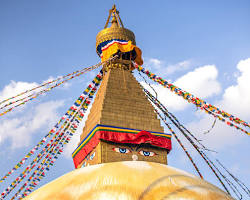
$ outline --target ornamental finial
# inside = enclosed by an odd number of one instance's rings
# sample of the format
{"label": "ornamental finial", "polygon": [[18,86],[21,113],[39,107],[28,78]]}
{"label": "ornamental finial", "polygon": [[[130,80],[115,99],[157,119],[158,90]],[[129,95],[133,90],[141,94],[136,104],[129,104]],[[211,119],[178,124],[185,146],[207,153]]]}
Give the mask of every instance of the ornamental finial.
{"label": "ornamental finial", "polygon": [[[124,26],[121,19],[119,15],[119,11],[117,9],[115,5],[113,5],[112,9],[109,10],[109,15],[103,30],[102,30],[97,34],[96,39],[96,48],[97,48],[99,47],[97,46],[106,41],[118,39],[119,40],[133,41],[131,42],[135,45],[136,44],[135,40],[135,36],[133,32],[128,29],[124,28]],[[110,23],[110,19],[112,15],[111,25],[109,28],[108,25]]]}
{"label": "ornamental finial", "polygon": [[119,15],[119,11],[117,9],[115,3],[112,8],[112,9],[109,10],[109,14],[108,18],[104,27],[104,29],[107,28],[108,24],[110,20],[111,15],[112,17],[111,23],[112,23],[111,27],[119,27],[124,28],[124,26],[121,19]]}

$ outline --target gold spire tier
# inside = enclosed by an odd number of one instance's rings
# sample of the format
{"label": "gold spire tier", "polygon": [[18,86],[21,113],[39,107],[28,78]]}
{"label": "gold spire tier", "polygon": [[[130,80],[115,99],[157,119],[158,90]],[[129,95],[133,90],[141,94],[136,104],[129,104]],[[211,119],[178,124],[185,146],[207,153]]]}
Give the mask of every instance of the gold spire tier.
{"label": "gold spire tier", "polygon": [[164,131],[160,124],[160,121],[157,117],[153,107],[147,99],[139,84],[133,75],[130,70],[118,69],[112,68],[105,74],[99,90],[98,91],[91,109],[87,120],[81,136],[81,140],[85,138],[89,132],[93,129],[96,124],[100,124],[107,125],[130,128],[143,130],[157,132],[162,132]]}
{"label": "gold spire tier", "polygon": [[[103,125],[133,129],[143,130],[151,132],[158,132],[163,133],[164,129],[160,124],[160,120],[158,119],[153,107],[146,97],[139,84],[133,75],[131,70],[126,70],[124,66],[120,68],[110,68],[104,76],[100,87],[97,93],[81,135],[79,144],[81,144],[84,140],[97,125]],[[131,161],[133,156],[126,154],[120,154],[113,151],[117,147],[125,149],[126,148],[138,149],[140,145],[126,144],[117,144],[101,140],[94,150],[86,158],[82,159],[82,163],[75,167],[79,168],[85,166],[102,163],[115,162],[123,160]],[[144,151],[156,153],[154,157],[148,157],[140,155],[136,151],[137,160],[142,161],[159,162],[157,163],[167,164],[167,157],[168,149],[154,147],[147,145],[141,145]]]}
{"label": "gold spire tier", "polygon": [[[131,57],[133,53],[129,52],[127,56],[121,56],[117,59],[111,61],[103,66],[104,72],[104,76],[101,84],[96,96],[82,132],[79,145],[72,154],[76,168],[89,165],[103,163],[125,160],[137,160],[154,162],[158,162],[163,164],[167,164],[167,154],[171,147],[170,137],[166,140],[162,139],[164,130],[155,112],[153,107],[145,95],[140,85],[132,74],[133,67]],[[109,11],[109,16],[103,31],[98,32],[96,44],[107,50],[111,46],[104,46],[118,39],[126,41],[120,41],[123,45],[128,40],[135,44],[135,36],[130,30],[125,29],[115,6]],[[141,131],[146,131],[149,135],[145,136],[147,139],[137,143],[133,140],[126,140],[127,143],[119,141],[114,142],[114,138],[118,137],[122,138],[126,134],[132,134],[132,136],[140,137]],[[97,141],[96,134],[100,134],[105,129],[109,137],[115,137],[110,140],[101,139]],[[157,140],[161,140],[163,146],[151,145],[153,134],[155,134]],[[107,28],[111,16],[113,17],[111,21],[111,27]],[[108,132],[105,128],[110,127]],[[99,56],[102,54],[99,51]],[[144,155],[145,153],[149,155]]]}

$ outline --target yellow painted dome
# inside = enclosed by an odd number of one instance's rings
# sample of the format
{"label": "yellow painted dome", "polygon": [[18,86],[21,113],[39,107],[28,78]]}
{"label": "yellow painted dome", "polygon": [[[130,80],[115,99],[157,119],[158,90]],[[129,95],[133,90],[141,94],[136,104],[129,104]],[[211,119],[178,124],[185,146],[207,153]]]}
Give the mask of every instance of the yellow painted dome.
{"label": "yellow painted dome", "polygon": [[31,199],[36,200],[52,199],[55,200],[78,200],[82,199],[87,200],[113,200],[117,199],[122,200],[143,200],[166,199],[171,200],[175,199],[190,200],[202,199],[207,200],[213,200],[218,199],[222,200],[227,199],[227,200],[232,199],[231,197],[221,190],[213,185],[193,175],[166,165],[156,163],[140,161],[124,161],[120,162],[108,163],[90,166],[75,170],[49,183],[30,194],[25,200]]}

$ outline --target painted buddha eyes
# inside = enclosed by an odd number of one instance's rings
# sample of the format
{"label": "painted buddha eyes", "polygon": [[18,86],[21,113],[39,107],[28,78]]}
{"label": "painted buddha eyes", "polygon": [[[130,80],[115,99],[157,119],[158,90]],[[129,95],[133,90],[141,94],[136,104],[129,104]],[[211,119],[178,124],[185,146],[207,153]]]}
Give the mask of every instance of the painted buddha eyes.
{"label": "painted buddha eyes", "polygon": [[152,156],[156,155],[156,153],[148,151],[141,150],[140,152],[139,150],[139,154],[143,155],[144,156]]}
{"label": "painted buddha eyes", "polygon": [[126,153],[130,153],[131,151],[130,150],[126,148],[121,148],[117,147],[112,149],[116,152],[125,154]]}
{"label": "painted buddha eyes", "polygon": [[[127,148],[116,147],[112,149],[114,150],[112,151],[114,151],[118,153],[126,154],[131,152],[132,151]],[[149,151],[140,150],[138,153],[143,156],[151,156],[149,157],[154,156],[156,155],[156,153]]]}

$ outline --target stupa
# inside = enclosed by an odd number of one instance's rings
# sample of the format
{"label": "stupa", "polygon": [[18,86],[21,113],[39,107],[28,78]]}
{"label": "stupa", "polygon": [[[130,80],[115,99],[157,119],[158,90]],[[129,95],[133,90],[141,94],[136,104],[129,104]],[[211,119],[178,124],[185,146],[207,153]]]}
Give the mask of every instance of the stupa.
{"label": "stupa", "polygon": [[[79,145],[73,153],[74,164],[76,168],[88,165],[127,160],[131,160],[152,161],[167,164],[167,154],[171,149],[171,134],[165,134],[153,107],[147,99],[139,84],[132,73],[133,68],[132,61],[143,63],[140,57],[141,52],[139,48],[135,46],[135,35],[129,30],[124,28],[115,5],[110,12],[107,22],[103,30],[98,33],[96,39],[96,49],[99,56],[105,60],[115,53],[120,52],[120,58],[104,66],[106,73],[97,94],[81,136],[81,141]],[[111,28],[107,26],[112,14]],[[146,156],[143,154],[150,154],[150,156]]]}
{"label": "stupa", "polygon": [[[147,99],[139,84],[133,75],[133,61],[142,65],[141,50],[137,47],[134,33],[124,27],[118,12],[115,6],[109,12],[108,19],[103,30],[98,33],[96,40],[96,50],[101,59],[105,60],[111,56],[119,57],[102,67],[105,72],[100,88],[97,93],[89,115],[80,138],[79,146],[75,150],[72,155],[76,169],[69,173],[51,182],[30,194],[26,199],[94,199],[129,199],[133,200],[154,199],[232,199],[230,196],[215,186],[195,176],[167,165],[167,156],[171,149],[171,134],[165,133],[161,125],[152,105]],[[111,18],[111,26],[108,27]]]}

